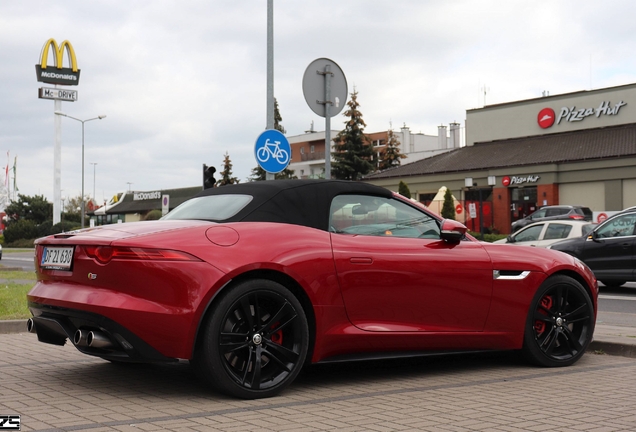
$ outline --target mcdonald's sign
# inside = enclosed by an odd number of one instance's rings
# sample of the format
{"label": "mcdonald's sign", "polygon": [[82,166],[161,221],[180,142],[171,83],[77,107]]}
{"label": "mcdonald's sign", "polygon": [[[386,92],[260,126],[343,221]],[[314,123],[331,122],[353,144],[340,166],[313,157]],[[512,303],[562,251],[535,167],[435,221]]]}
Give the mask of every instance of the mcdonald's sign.
{"label": "mcdonald's sign", "polygon": [[[64,40],[59,46],[55,40],[51,38],[43,46],[40,58],[40,63],[36,65],[36,73],[38,81],[52,84],[73,85],[79,85],[80,71],[77,66],[77,62],[74,50],[71,44],[68,40]],[[47,67],[48,63],[49,51],[52,46],[55,67]],[[63,67],[63,54],[66,49],[69,65],[69,67]]]}

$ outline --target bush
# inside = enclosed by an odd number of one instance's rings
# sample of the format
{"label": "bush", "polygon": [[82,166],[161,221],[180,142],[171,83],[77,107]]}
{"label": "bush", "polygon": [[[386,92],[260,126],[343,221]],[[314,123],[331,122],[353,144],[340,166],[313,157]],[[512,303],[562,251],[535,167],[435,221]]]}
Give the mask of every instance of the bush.
{"label": "bush", "polygon": [[34,248],[34,243],[35,239],[19,239],[11,243],[7,243],[3,246],[5,247],[16,248]]}
{"label": "bush", "polygon": [[[484,233],[484,237],[483,241],[488,242],[493,242],[502,239],[507,238],[507,234],[488,234]],[[479,232],[475,232],[469,231],[469,234],[478,239],[480,238],[480,234]]]}
{"label": "bush", "polygon": [[39,237],[38,227],[34,221],[24,219],[20,219],[20,220],[12,222],[6,227],[3,233],[4,237],[6,243],[12,243],[18,240],[23,239],[33,239]]}
{"label": "bush", "polygon": [[162,211],[160,210],[155,209],[153,210],[152,210],[145,216],[143,220],[145,221],[158,220],[162,217]]}

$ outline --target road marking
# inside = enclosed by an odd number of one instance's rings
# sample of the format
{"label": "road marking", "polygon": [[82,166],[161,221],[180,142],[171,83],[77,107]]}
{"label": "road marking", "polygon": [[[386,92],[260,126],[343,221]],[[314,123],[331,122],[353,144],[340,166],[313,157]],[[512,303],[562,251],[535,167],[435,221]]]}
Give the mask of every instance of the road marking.
{"label": "road marking", "polygon": [[34,258],[29,258],[13,257],[6,255],[5,256],[5,260],[12,260],[29,262],[33,262]]}

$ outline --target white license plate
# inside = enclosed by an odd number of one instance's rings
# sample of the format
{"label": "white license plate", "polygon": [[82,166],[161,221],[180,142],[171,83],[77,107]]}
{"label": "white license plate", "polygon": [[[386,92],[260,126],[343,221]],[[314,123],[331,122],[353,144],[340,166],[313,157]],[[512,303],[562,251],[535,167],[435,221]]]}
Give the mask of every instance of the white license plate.
{"label": "white license plate", "polygon": [[46,268],[50,268],[66,270],[70,269],[73,259],[74,247],[45,247],[43,251],[41,263],[41,267]]}

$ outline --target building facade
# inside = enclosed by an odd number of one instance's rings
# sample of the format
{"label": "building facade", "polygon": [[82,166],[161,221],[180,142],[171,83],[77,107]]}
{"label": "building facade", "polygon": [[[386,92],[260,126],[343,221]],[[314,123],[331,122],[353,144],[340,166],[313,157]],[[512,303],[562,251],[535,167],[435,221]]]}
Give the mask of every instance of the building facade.
{"label": "building facade", "polygon": [[[510,232],[510,224],[545,205],[566,204],[587,206],[603,219],[607,214],[636,204],[636,83],[622,86],[544,97],[471,109],[466,111],[466,147],[368,176],[365,180],[397,191],[399,181],[405,181],[416,198],[424,203],[443,186],[449,188],[462,204],[459,212],[466,212],[481,203],[482,212],[471,212],[483,215],[483,226],[504,233]],[[469,228],[476,221],[466,213],[464,217]]]}
{"label": "building facade", "polygon": [[[428,135],[421,133],[414,133],[405,125],[398,131],[394,131],[394,135],[400,143],[400,151],[407,157],[401,161],[403,164],[423,159],[461,147],[463,134],[459,123],[451,123],[448,128],[444,126],[438,126],[438,135]],[[298,178],[324,178],[325,166],[325,131],[320,132],[309,130],[305,134],[288,137],[292,155],[290,164],[288,168],[292,170]],[[388,137],[388,131],[365,133],[374,147],[378,156],[386,144]],[[331,130],[331,136],[332,142],[340,131]]]}

